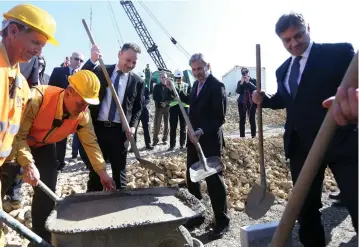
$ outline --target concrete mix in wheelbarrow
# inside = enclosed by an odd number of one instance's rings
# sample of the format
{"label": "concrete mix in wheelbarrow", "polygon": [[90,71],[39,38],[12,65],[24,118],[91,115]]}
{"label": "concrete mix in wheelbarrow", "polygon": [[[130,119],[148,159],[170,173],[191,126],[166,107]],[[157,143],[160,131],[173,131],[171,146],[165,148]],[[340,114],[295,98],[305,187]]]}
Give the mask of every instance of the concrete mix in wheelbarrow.
{"label": "concrete mix in wheelbarrow", "polygon": [[93,231],[115,229],[121,229],[149,225],[157,223],[168,222],[182,218],[189,218],[194,216],[203,211],[201,203],[195,198],[183,189],[179,189],[175,194],[166,194],[124,193],[123,195],[111,196],[103,196],[99,195],[90,199],[75,201],[61,205],[57,208],[57,215],[52,215],[50,222],[49,227],[56,232],[71,233]]}

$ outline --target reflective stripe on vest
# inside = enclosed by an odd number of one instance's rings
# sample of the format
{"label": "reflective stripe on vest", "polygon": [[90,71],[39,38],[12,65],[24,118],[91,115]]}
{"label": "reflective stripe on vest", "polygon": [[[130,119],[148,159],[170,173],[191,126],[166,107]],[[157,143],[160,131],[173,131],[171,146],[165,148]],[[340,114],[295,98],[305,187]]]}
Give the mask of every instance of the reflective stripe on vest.
{"label": "reflective stripe on vest", "polygon": [[[177,91],[181,91],[182,92],[186,95],[187,95],[188,88],[188,84],[184,82],[181,82],[180,87],[178,87],[178,83],[174,83],[175,87],[176,87]],[[178,101],[175,99],[169,104],[170,106],[170,107],[178,105]],[[187,108],[188,106],[189,108],[189,105],[183,102],[182,101],[183,106]]]}
{"label": "reflective stripe on vest", "polygon": [[12,149],[10,146],[10,149],[1,151],[0,153],[0,157],[3,158],[5,158],[10,155]]}
{"label": "reflective stripe on vest", "polygon": [[64,90],[64,89],[52,86],[48,86],[45,90],[43,96],[43,101],[34,121],[27,138],[27,142],[29,146],[33,147],[37,147],[52,143],[55,143],[61,141],[69,135],[75,132],[78,126],[79,118],[75,119],[55,119],[56,115],[58,102],[61,94]]}

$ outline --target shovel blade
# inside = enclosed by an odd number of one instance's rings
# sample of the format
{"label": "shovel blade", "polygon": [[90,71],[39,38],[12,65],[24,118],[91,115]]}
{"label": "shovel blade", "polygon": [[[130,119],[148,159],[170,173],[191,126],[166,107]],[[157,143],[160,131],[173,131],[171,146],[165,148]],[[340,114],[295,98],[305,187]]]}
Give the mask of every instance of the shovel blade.
{"label": "shovel blade", "polygon": [[206,158],[207,166],[207,170],[204,169],[204,164],[203,164],[199,161],[195,163],[191,166],[189,170],[191,182],[198,182],[212,175],[222,171],[222,167],[221,160],[219,157],[208,157],[210,158]]}
{"label": "shovel blade", "polygon": [[141,158],[137,158],[137,159],[142,166],[148,169],[155,171],[156,173],[160,173],[165,175],[165,171],[152,162],[149,161]]}
{"label": "shovel blade", "polygon": [[266,188],[262,185],[254,184],[251,190],[248,195],[245,208],[245,213],[250,217],[253,219],[258,219],[262,217],[263,217],[273,204],[275,199],[274,195],[268,192]]}

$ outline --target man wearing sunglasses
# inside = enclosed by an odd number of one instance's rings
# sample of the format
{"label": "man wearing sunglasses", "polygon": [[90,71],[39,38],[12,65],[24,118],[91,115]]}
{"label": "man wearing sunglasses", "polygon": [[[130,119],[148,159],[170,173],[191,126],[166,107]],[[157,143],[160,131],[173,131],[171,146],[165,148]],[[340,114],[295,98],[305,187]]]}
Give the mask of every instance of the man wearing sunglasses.
{"label": "man wearing sunglasses", "polygon": [[[56,86],[64,89],[68,87],[69,83],[68,80],[68,76],[72,75],[77,72],[80,68],[84,61],[84,55],[78,52],[74,52],[70,58],[70,65],[67,67],[58,67],[54,68],[49,80],[49,84],[48,85]],[[58,164],[58,170],[62,170],[66,164],[65,162],[65,158],[67,138],[65,138],[65,139],[57,143],[56,145]]]}

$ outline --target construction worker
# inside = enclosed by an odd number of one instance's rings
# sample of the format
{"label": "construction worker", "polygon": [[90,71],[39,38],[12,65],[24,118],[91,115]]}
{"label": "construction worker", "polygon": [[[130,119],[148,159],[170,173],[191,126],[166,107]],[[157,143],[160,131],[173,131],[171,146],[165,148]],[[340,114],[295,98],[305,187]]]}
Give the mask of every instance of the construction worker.
{"label": "construction worker", "polygon": [[[171,151],[175,148],[176,140],[176,134],[178,118],[180,122],[180,148],[183,149],[186,141],[186,124],[177,101],[174,96],[174,93],[172,92],[173,101],[170,104],[170,111],[169,109],[170,115],[169,119],[170,121],[170,144],[169,151]],[[186,110],[188,114],[189,101],[189,97],[191,92],[191,86],[188,84],[182,81],[183,73],[182,71],[177,69],[174,73],[175,81],[175,86],[180,98],[184,105],[185,110]],[[171,87],[167,85],[171,91]]]}
{"label": "construction worker", "polygon": [[145,87],[149,89],[150,91],[150,93],[152,93],[152,89],[150,85],[150,84],[152,77],[152,73],[149,67],[149,64],[147,64],[145,69],[143,71],[145,76],[144,81],[145,83]]}
{"label": "construction worker", "polygon": [[[44,10],[32,5],[26,4],[21,4],[15,6],[7,12],[3,14],[4,18],[3,24],[1,30],[2,41],[0,43],[0,100],[1,104],[0,111],[0,166],[6,162],[10,164],[12,160],[8,158],[12,150],[12,145],[16,134],[17,134],[24,110],[30,97],[30,93],[27,81],[20,72],[19,62],[28,62],[33,56],[41,54],[42,49],[47,42],[58,44],[54,37],[56,28],[56,24],[52,16]],[[4,234],[0,226],[0,247],[5,246],[5,241]],[[1,175],[7,173],[5,165],[1,167]],[[0,208],[2,208],[1,199],[0,201]],[[0,182],[3,182],[2,175]],[[15,171],[15,176],[19,171]]]}
{"label": "construction worker", "polygon": [[[24,181],[36,186],[41,176],[41,180],[54,192],[56,188],[57,178],[57,168],[55,143],[65,138],[76,131],[94,170],[99,175],[102,184],[105,190],[114,190],[115,186],[113,181],[106,171],[106,163],[99,147],[89,111],[87,106],[99,104],[99,100],[98,96],[100,88],[100,83],[96,75],[92,72],[88,70],[82,70],[68,77],[69,85],[66,89],[47,85],[42,85],[32,88],[32,99],[29,103],[21,126],[19,132],[16,137],[17,147],[17,160],[24,170]],[[54,202],[39,188],[35,187],[32,205],[32,217],[33,231],[43,238],[46,241],[51,242],[51,234],[45,230],[45,222],[54,206]]]}

